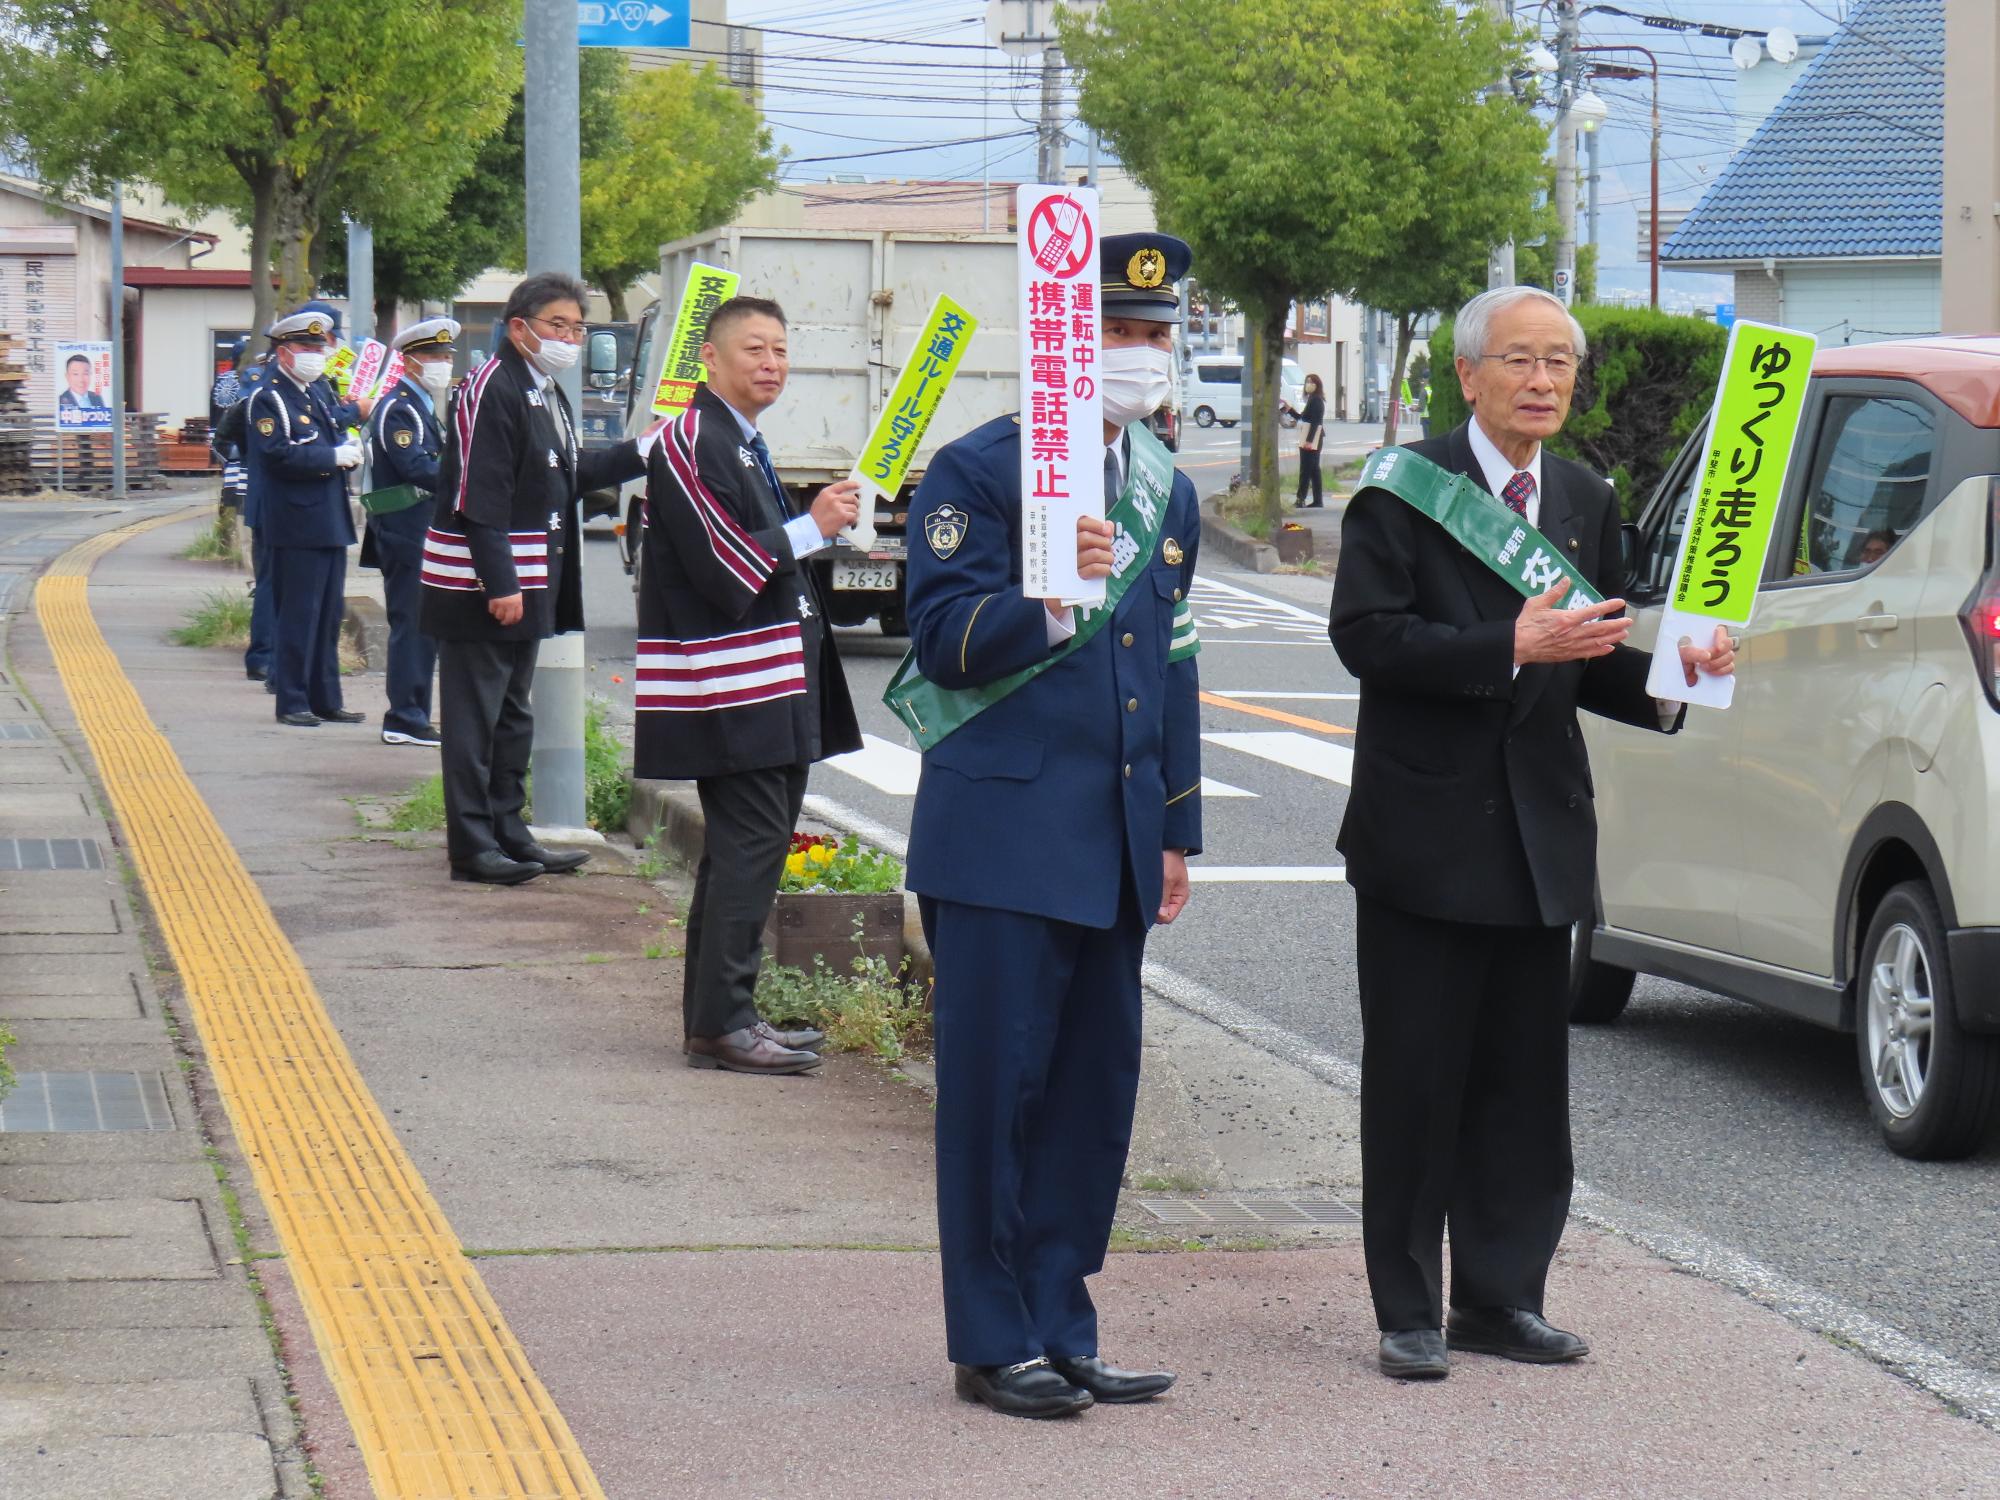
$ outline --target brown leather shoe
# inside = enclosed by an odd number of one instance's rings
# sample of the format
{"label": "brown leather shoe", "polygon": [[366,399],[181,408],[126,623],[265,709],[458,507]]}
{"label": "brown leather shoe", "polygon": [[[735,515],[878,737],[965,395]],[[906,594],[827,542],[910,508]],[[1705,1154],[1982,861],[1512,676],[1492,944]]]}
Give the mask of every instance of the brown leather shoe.
{"label": "brown leather shoe", "polygon": [[826,1038],[822,1031],[811,1029],[783,1031],[775,1029],[765,1022],[760,1021],[751,1028],[759,1034],[777,1042],[780,1046],[797,1051],[817,1051]]}
{"label": "brown leather shoe", "polygon": [[814,1052],[785,1048],[764,1028],[753,1026],[712,1038],[688,1037],[685,1044],[687,1066],[757,1074],[783,1075],[800,1073],[821,1066],[822,1058]]}

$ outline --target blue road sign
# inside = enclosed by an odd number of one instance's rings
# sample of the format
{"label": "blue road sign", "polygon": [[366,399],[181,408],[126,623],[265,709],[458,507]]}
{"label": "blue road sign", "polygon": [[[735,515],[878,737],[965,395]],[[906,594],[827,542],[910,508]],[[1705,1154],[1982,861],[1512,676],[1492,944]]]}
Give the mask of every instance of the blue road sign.
{"label": "blue road sign", "polygon": [[1720,302],[1715,307],[1715,321],[1720,327],[1729,328],[1735,324],[1735,304],[1731,302],[1724,303]]}
{"label": "blue road sign", "polygon": [[675,0],[669,5],[653,0],[579,0],[579,45],[583,47],[664,48],[689,48],[691,29],[688,0]]}

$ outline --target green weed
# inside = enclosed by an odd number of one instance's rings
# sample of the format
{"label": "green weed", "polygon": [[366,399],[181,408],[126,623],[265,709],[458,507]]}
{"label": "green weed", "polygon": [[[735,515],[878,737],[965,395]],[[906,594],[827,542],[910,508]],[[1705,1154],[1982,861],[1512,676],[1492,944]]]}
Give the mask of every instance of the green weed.
{"label": "green weed", "polygon": [[763,1019],[783,1029],[806,1026],[826,1032],[828,1049],[864,1052],[893,1063],[930,1036],[930,1020],[922,987],[908,980],[908,959],[894,969],[881,957],[857,956],[841,974],[817,957],[811,972],[767,963],[760,974],[754,1000]]}
{"label": "green weed", "polygon": [[424,832],[441,830],[446,823],[441,773],[433,775],[414,785],[390,813],[387,826],[397,832]]}
{"label": "green weed", "polygon": [[212,525],[198,534],[177,556],[185,560],[201,562],[214,562],[221,561],[237,563],[241,561],[233,512],[226,512],[219,515]]}
{"label": "green weed", "polygon": [[242,648],[249,643],[251,601],[247,594],[231,590],[214,590],[205,595],[203,601],[184,616],[185,623],[172,632],[170,638],[175,644],[197,648],[220,647]]}

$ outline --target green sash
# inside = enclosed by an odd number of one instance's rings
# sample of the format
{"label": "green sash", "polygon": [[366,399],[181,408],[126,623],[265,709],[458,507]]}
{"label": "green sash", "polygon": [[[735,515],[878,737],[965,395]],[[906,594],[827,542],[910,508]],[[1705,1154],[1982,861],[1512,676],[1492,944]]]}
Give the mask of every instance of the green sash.
{"label": "green sash", "polygon": [[1395,447],[1376,451],[1364,464],[1355,489],[1378,488],[1388,491],[1443,527],[1455,540],[1525,597],[1537,596],[1565,577],[1571,586],[1557,606],[1565,610],[1602,602],[1601,597],[1558,547],[1471,477],[1451,472],[1407,448]]}
{"label": "green sash", "polygon": [[[931,684],[917,669],[914,652],[906,652],[883,695],[883,701],[909,729],[920,750],[928,750],[985,709],[1086,645],[1107,624],[1130,584],[1144,573],[1151,561],[1168,508],[1174,476],[1172,460],[1165,447],[1140,423],[1128,427],[1131,455],[1126,482],[1107,518],[1115,524],[1114,571],[1106,581],[1106,598],[1101,604],[1079,605],[1075,611],[1078,623],[1075,634],[1043,661],[982,687],[951,690]],[[1174,618],[1169,662],[1189,658],[1200,649],[1188,600],[1181,599]]]}

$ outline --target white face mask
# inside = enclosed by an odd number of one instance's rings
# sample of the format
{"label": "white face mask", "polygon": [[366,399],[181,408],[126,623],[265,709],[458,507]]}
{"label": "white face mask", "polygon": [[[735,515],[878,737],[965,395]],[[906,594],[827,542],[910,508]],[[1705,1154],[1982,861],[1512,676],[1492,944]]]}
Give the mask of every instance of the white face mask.
{"label": "white face mask", "polygon": [[324,352],[299,352],[292,355],[291,372],[298,381],[308,384],[320,378],[324,374],[327,358]]}
{"label": "white face mask", "polygon": [[452,366],[448,363],[438,361],[420,363],[418,371],[420,383],[431,392],[440,393],[448,389],[452,383],[453,373]]}
{"label": "white face mask", "polygon": [[1101,355],[1103,418],[1108,423],[1121,428],[1149,416],[1166,402],[1171,393],[1172,357],[1170,351],[1146,345],[1106,348]]}
{"label": "white face mask", "polygon": [[573,366],[579,360],[581,345],[541,337],[539,347],[526,357],[543,373],[553,376]]}

